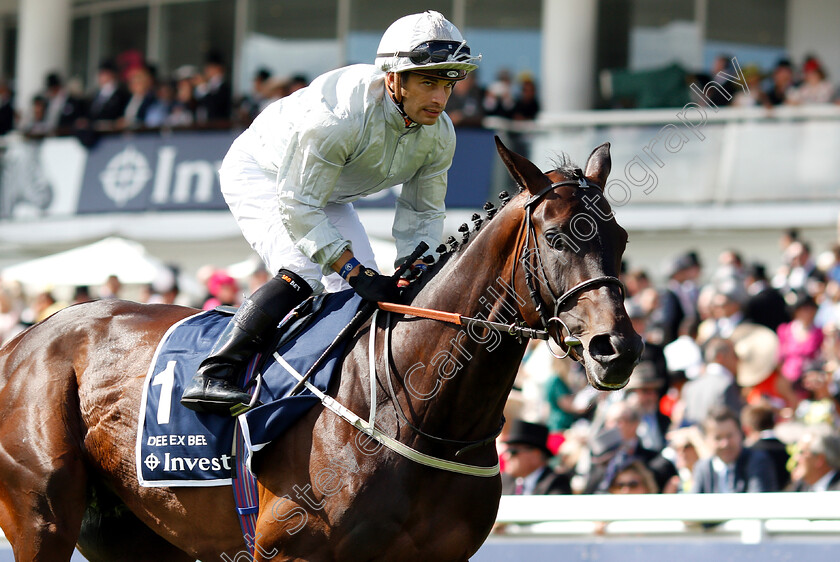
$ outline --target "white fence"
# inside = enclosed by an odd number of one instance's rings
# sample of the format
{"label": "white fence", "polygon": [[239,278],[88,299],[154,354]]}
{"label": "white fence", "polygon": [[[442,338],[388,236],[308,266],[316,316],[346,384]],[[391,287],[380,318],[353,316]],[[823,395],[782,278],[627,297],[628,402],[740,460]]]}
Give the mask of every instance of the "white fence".
{"label": "white fence", "polygon": [[695,537],[735,539],[744,544],[758,544],[780,538],[802,537],[830,539],[840,543],[840,492],[815,493],[707,494],[605,495],[541,496],[502,496],[497,521],[501,528],[493,537],[500,540],[526,537],[560,538],[575,540],[595,539],[607,540],[613,539],[671,537],[685,539]]}

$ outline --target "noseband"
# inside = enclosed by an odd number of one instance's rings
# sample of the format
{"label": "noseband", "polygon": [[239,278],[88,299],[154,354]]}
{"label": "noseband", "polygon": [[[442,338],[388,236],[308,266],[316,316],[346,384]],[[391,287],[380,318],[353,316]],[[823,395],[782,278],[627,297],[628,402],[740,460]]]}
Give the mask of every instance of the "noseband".
{"label": "noseband", "polygon": [[[579,338],[573,334],[560,317],[560,310],[583,292],[595,287],[605,285],[617,285],[623,297],[626,291],[624,285],[617,277],[604,275],[589,279],[577,284],[559,296],[555,295],[548,280],[537,242],[536,232],[532,219],[533,210],[537,203],[546,195],[559,187],[570,186],[584,188],[599,187],[590,181],[581,175],[578,180],[571,180],[553,183],[528,199],[523,206],[527,214],[518,238],[524,238],[523,244],[517,244],[517,251],[522,256],[517,256],[515,263],[521,264],[532,302],[545,330],[550,333],[552,323],[559,324],[558,333],[562,336],[563,328],[567,334],[559,344],[566,347],[565,355],[558,355],[552,350],[548,340],[546,342],[553,356],[561,359],[571,355],[576,361],[581,361],[582,357],[575,349],[581,343]],[[544,284],[554,300],[553,315],[549,315],[547,306],[534,282],[533,272],[530,262],[531,254],[536,257],[536,262],[539,268],[540,282]],[[515,265],[511,275],[511,286],[514,286]],[[531,239],[533,238],[533,252],[527,251],[531,249]]]}

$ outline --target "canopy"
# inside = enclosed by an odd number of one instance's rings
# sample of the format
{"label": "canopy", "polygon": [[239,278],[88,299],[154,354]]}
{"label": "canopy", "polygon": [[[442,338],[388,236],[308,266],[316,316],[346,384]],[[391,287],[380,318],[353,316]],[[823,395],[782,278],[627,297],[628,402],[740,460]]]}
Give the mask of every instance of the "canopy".
{"label": "canopy", "polygon": [[116,275],[122,284],[142,284],[151,283],[165,268],[164,264],[157,259],[147,254],[145,248],[140,243],[116,237],[109,237],[92,244],[14,265],[2,270],[2,278],[6,281],[18,281],[25,285],[44,286],[77,286],[81,285],[94,286],[103,284],[110,275]]}

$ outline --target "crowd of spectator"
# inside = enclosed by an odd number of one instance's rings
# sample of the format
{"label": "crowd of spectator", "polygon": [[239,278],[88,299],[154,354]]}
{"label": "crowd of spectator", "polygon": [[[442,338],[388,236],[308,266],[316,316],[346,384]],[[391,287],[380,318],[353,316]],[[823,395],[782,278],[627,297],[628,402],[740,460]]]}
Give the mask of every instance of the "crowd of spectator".
{"label": "crowd of spectator", "polygon": [[[771,68],[766,70],[754,63],[743,64],[729,55],[721,55],[715,58],[708,72],[692,73],[675,64],[661,68],[639,71],[625,69],[603,72],[601,78],[601,92],[607,105],[614,108],[646,108],[680,107],[690,101],[711,103],[718,107],[761,107],[770,108],[786,105],[840,104],[840,88],[831,81],[823,63],[817,55],[809,54],[798,65],[788,58],[782,58]],[[703,92],[706,99],[700,100],[698,92]]]}
{"label": "crowd of spectator", "polygon": [[232,86],[227,76],[225,64],[219,55],[210,53],[201,69],[189,65],[178,68],[170,77],[159,76],[155,67],[140,56],[122,58],[121,65],[109,59],[99,64],[95,88],[86,94],[76,82],[65,83],[59,74],[51,73],[46,77],[44,90],[33,98],[30,107],[20,118],[17,127],[23,133],[32,136],[72,134],[87,144],[93,143],[101,133],[160,128],[196,127],[230,127],[234,116]]}
{"label": "crowd of spectator", "polygon": [[[840,244],[813,257],[808,243],[793,229],[780,237],[780,261],[769,274],[767,265],[749,262],[736,250],[723,251],[715,264],[704,266],[694,251],[675,257],[664,282],[653,283],[646,271],[625,267],[621,274],[627,290],[625,305],[634,327],[646,340],[645,352],[624,390],[609,392],[594,391],[578,363],[554,358],[541,341],[529,344],[506,407],[507,423],[498,441],[505,493],[546,494],[759,492],[840,489]],[[143,302],[184,304],[206,309],[221,305],[236,305],[269,278],[261,266],[245,279],[235,279],[225,270],[207,265],[196,274],[205,294],[189,295],[179,292],[177,269],[173,269],[132,297]],[[61,303],[50,290],[27,296],[18,284],[3,282],[0,294],[0,338],[4,341],[68,304],[107,298],[126,298],[125,289],[115,275],[98,287],[77,287],[72,299]]]}
{"label": "crowd of spectator", "polygon": [[[202,67],[183,65],[167,76],[160,76],[155,67],[136,52],[135,56],[103,61],[99,66],[95,86],[86,91],[77,80],[64,81],[57,72],[46,75],[43,91],[34,97],[24,112],[18,116],[13,107],[13,92],[7,83],[0,81],[0,136],[14,129],[33,136],[76,134],[84,143],[93,143],[101,133],[143,129],[245,127],[265,106],[309,84],[307,76],[277,77],[264,67],[254,73],[249,91],[235,97],[226,63],[219,54],[209,53]],[[707,72],[691,73],[674,64],[664,68],[641,71],[619,70],[605,71],[602,76],[602,95],[607,106],[615,108],[642,108],[679,107],[696,98],[697,91],[703,91],[717,107],[777,106],[840,103],[840,88],[831,82],[823,64],[816,55],[808,55],[798,66],[786,57],[766,71],[751,63],[735,68],[731,57],[721,54]],[[530,73],[523,72],[515,79],[508,69],[502,67],[487,84],[481,84],[479,73],[473,73],[457,84],[447,105],[447,112],[457,127],[481,127],[485,116],[515,120],[534,120],[540,112],[537,83]],[[739,76],[739,71],[748,87],[748,92],[730,78]]]}
{"label": "crowd of spectator", "polygon": [[[675,257],[665,282],[654,285],[645,271],[626,267],[622,274],[627,290],[625,305],[635,328],[647,341],[643,356],[624,390],[600,393],[588,385],[580,364],[554,358],[541,341],[528,347],[506,407],[511,427],[499,437],[498,446],[507,482],[506,493],[529,492],[515,484],[529,481],[538,466],[541,481],[553,477],[535,462],[524,466],[513,460],[527,451],[540,453],[543,463],[569,483],[568,488],[554,486],[541,493],[671,493],[758,492],[840,489],[840,266],[840,244],[814,257],[808,242],[792,229],[780,237],[780,264],[768,273],[768,265],[748,262],[737,250],[724,251],[713,266],[703,265],[694,251]],[[543,432],[545,440],[525,442],[519,436],[522,422],[528,423],[530,436]]]}
{"label": "crowd of spectator", "polygon": [[[65,81],[57,72],[45,76],[44,89],[36,95],[21,115],[14,111],[13,92],[6,83],[0,81],[0,135],[16,130],[33,137],[53,135],[74,135],[89,146],[103,133],[157,129],[246,127],[267,105],[308,85],[307,76],[277,77],[264,67],[254,73],[249,91],[235,97],[225,62],[219,54],[208,54],[202,67],[187,65],[178,68],[169,76],[160,76],[155,66],[137,55],[104,61],[99,65],[95,86],[86,92],[78,80]],[[481,126],[484,116],[494,116],[517,120],[534,119],[539,111],[536,84],[530,74],[524,73],[514,82],[509,71],[504,68],[487,88],[480,86],[474,72],[456,86],[448,106],[449,114],[457,126]]]}

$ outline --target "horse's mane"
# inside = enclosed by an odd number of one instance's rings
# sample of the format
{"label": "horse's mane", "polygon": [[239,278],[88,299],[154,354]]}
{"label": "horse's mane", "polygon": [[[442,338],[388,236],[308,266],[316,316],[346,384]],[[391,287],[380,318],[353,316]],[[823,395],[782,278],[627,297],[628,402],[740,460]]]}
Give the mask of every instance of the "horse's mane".
{"label": "horse's mane", "polygon": [[[440,244],[436,250],[438,257],[420,277],[407,288],[403,294],[403,300],[408,303],[441,271],[451,262],[461,256],[466,249],[477,237],[472,235],[478,233],[483,226],[504,210],[505,205],[513,198],[507,191],[501,191],[498,196],[501,202],[498,207],[489,201],[485,203],[483,209],[486,213],[483,218],[477,213],[473,214],[471,220],[474,225],[471,229],[469,223],[463,223],[458,230],[461,235],[461,241],[457,240],[454,236],[450,236],[445,242]],[[552,162],[554,169],[544,173],[555,172],[569,179],[578,179],[583,177],[583,173],[579,167],[571,161],[566,153],[560,152]],[[525,188],[519,187],[518,192],[522,192]]]}

